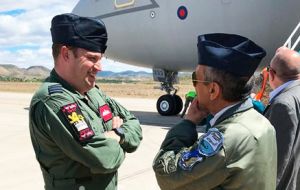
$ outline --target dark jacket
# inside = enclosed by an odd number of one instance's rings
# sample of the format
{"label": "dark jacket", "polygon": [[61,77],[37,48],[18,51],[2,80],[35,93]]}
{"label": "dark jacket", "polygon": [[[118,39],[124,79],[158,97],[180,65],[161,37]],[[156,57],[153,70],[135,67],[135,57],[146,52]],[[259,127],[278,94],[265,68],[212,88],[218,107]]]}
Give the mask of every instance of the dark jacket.
{"label": "dark jacket", "polygon": [[264,114],[269,120],[275,128],[276,132],[277,143],[278,151],[278,159],[277,190],[296,190],[300,189],[300,147],[300,125],[299,121],[300,117],[300,81],[295,81],[289,85],[275,97],[274,97],[270,103],[266,108]]}

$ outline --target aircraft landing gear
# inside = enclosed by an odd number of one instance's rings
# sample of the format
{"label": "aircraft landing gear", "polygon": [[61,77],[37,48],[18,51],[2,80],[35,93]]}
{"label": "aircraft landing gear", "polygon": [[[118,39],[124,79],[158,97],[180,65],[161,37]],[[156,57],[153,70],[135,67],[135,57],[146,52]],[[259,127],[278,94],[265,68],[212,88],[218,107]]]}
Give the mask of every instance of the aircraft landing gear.
{"label": "aircraft landing gear", "polygon": [[175,115],[179,114],[183,107],[183,103],[181,98],[177,95],[176,94],[172,95],[171,94],[167,94],[162,96],[158,99],[156,106],[158,113],[164,116],[168,116]]}
{"label": "aircraft landing gear", "polygon": [[173,86],[174,83],[178,83],[178,76],[177,78],[178,73],[176,72],[159,69],[153,69],[153,76],[155,81],[157,81],[161,82],[161,86],[160,89],[166,91],[167,93],[166,95],[162,95],[158,100],[156,104],[157,112],[163,116],[167,116],[176,115],[180,113],[183,107],[183,102],[181,98],[177,95],[176,96],[177,90]]}

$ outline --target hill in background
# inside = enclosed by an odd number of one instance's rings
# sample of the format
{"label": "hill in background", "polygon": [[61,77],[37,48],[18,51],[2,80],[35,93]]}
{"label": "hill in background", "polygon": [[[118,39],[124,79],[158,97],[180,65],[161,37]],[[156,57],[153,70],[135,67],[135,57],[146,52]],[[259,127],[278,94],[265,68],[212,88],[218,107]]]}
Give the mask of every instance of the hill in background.
{"label": "hill in background", "polygon": [[[8,64],[0,64],[0,78],[1,80],[20,79],[30,80],[31,79],[43,79],[49,76],[51,70],[45,67],[41,66],[32,66],[26,69],[24,68],[20,68],[14,65]],[[98,77],[105,78],[133,78],[137,79],[148,78],[152,78],[152,73],[148,73],[143,71],[134,72],[136,71],[130,71],[118,72],[118,73],[110,71],[102,71],[97,74]]]}
{"label": "hill in background", "polygon": [[20,68],[14,65],[9,64],[5,64],[1,65],[0,63],[0,73],[1,79],[31,79],[36,78],[40,79],[44,78],[49,75],[50,71],[50,70],[45,67],[41,66],[33,66],[26,69],[24,68]]}
{"label": "hill in background", "polygon": [[[47,77],[48,76],[49,76],[51,70],[45,67],[41,66],[32,66],[26,69],[24,68],[20,68],[14,65],[10,64],[0,64],[0,80],[3,81],[41,81]],[[114,79],[122,81],[132,80],[137,81],[148,80],[152,80],[153,78],[152,73],[150,73],[143,71],[133,71],[127,70],[129,71],[118,72],[106,71],[102,71],[97,74],[97,77],[101,78],[100,80],[104,79],[111,80],[109,79]],[[179,74],[179,78],[182,79],[190,79],[191,73],[187,72],[180,72]]]}

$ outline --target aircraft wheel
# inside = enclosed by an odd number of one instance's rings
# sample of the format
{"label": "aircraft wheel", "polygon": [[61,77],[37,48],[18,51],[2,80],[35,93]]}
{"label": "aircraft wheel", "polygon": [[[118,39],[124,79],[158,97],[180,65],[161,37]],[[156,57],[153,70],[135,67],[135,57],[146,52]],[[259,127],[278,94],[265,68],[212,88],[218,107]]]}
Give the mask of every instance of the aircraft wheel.
{"label": "aircraft wheel", "polygon": [[173,115],[175,107],[175,100],[172,95],[167,95],[169,94],[165,95],[164,95],[160,97],[157,101],[156,107],[159,114],[163,116],[168,116]]}
{"label": "aircraft wheel", "polygon": [[181,98],[179,98],[181,97],[177,95],[173,95],[173,97],[175,101],[175,108],[173,114],[176,115],[180,113],[183,107],[183,102]]}

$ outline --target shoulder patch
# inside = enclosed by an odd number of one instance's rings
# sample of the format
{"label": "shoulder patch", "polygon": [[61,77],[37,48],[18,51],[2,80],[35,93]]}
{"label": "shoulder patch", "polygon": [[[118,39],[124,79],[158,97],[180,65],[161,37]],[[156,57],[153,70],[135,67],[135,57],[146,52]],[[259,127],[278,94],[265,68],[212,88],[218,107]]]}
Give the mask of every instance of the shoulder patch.
{"label": "shoulder patch", "polygon": [[72,103],[61,107],[61,109],[65,117],[69,122],[72,127],[76,139],[80,141],[78,142],[84,142],[92,138],[95,134],[91,127],[86,121],[77,103]]}
{"label": "shoulder patch", "polygon": [[61,85],[62,84],[55,84],[48,87],[48,94],[50,95],[54,93],[63,93],[63,89]]}
{"label": "shoulder patch", "polygon": [[180,160],[179,158],[178,164],[180,168],[186,171],[191,171],[196,164],[205,161],[205,158],[217,154],[220,150],[223,145],[224,139],[222,133],[216,128],[210,128],[207,133],[200,137],[196,147],[193,146],[192,148],[183,150],[181,153]]}
{"label": "shoulder patch", "polygon": [[198,150],[201,155],[209,157],[214,155],[220,150],[223,145],[224,139],[223,134],[216,128],[210,128],[207,133],[206,133],[201,137],[200,138],[198,145]]}
{"label": "shoulder patch", "polygon": [[182,170],[191,171],[194,166],[198,163],[203,161],[204,157],[200,155],[197,149],[193,149],[195,150],[185,150],[183,151],[179,160],[178,164]]}

